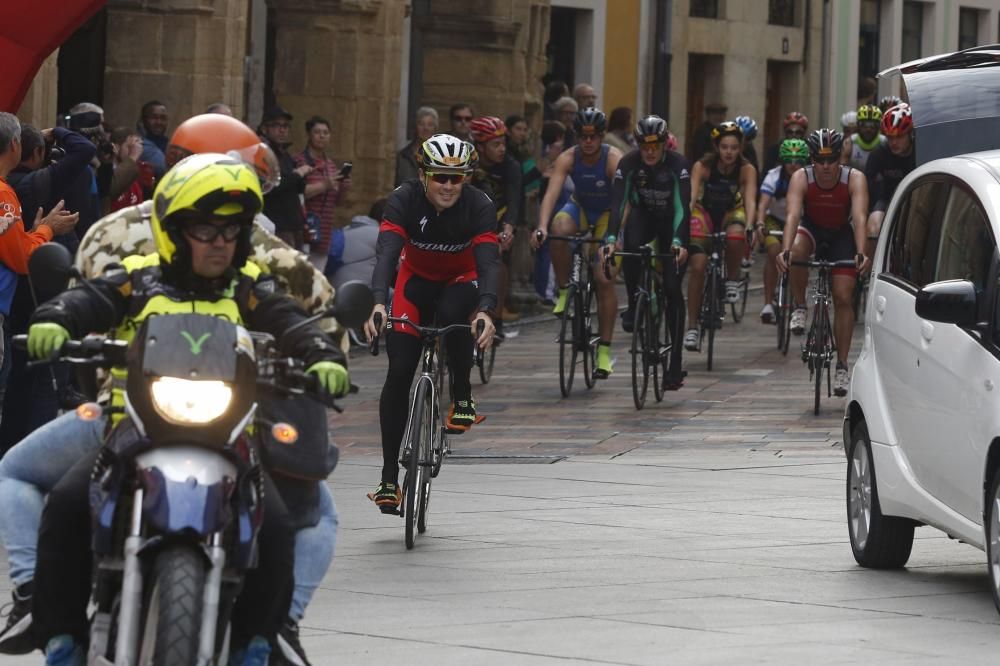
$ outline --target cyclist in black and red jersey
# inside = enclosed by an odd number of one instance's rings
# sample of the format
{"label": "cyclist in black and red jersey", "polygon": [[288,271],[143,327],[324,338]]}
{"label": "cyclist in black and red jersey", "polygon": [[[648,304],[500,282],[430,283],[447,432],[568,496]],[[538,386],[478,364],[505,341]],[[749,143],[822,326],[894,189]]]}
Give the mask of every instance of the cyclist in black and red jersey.
{"label": "cyclist in black and red jersey", "polygon": [[[480,320],[484,323],[484,330],[475,341],[482,350],[492,343],[497,299],[496,289],[499,266],[496,209],[487,195],[465,182],[472,170],[475,152],[471,144],[450,135],[438,134],[424,142],[420,150],[421,162],[419,178],[405,182],[390,194],[378,237],[372,285],[376,304],[365,328],[370,342],[379,332],[376,315],[385,327],[389,283],[399,262],[391,306],[391,316],[407,319],[418,325],[444,326],[471,322],[474,337]],[[418,332],[405,325],[390,324],[386,344],[389,367],[380,400],[380,419],[383,454],[382,480],[369,496],[386,514],[397,510],[402,497],[398,480],[398,454],[407,419],[408,392],[420,359],[421,343]],[[471,393],[472,337],[453,333],[445,338],[455,401],[448,417],[449,428],[466,431],[476,420],[476,407]]]}
{"label": "cyclist in black and red jersey", "polygon": [[[516,225],[524,222],[520,214],[522,203],[522,171],[520,163],[507,153],[507,138],[508,130],[504,121],[497,117],[477,117],[469,124],[471,135],[476,143],[479,162],[471,178],[471,184],[489,195],[496,208],[496,216],[501,254],[500,272],[497,287],[498,313],[503,309],[506,299],[510,253]],[[498,335],[502,326],[502,318],[498,317],[495,321]]]}
{"label": "cyclist in black and red jersey", "polygon": [[867,234],[868,238],[866,252],[870,257],[874,252],[875,246],[887,208],[898,185],[916,167],[912,112],[909,105],[905,103],[900,103],[886,111],[882,116],[881,130],[887,141],[872,152],[866,164],[865,171],[871,205],[867,221]]}
{"label": "cyclist in black and red jersey", "polygon": [[[681,287],[687,258],[687,248],[690,238],[690,209],[691,187],[688,161],[683,156],[665,148],[668,134],[666,122],[658,116],[650,115],[637,123],[633,133],[640,147],[626,154],[619,163],[613,181],[611,215],[608,227],[606,253],[613,255],[620,226],[624,226],[623,250],[634,252],[653,239],[658,240],[658,253],[668,253],[667,248],[673,248],[677,258],[661,262],[664,291],[667,297],[667,313],[672,340],[679,340],[683,334],[684,318],[684,298]],[[628,333],[633,330],[635,297],[641,269],[638,257],[622,257],[622,263],[628,295],[628,308],[622,315],[623,327]],[[669,391],[682,387],[682,344],[673,344],[665,385]]]}
{"label": "cyclist in black and red jersey", "polygon": [[[775,258],[780,272],[789,272],[790,260],[805,261],[815,252],[817,257],[830,261],[855,260],[854,268],[834,268],[831,273],[834,305],[834,330],[838,359],[834,382],[834,391],[837,396],[846,395],[849,379],[847,364],[854,324],[852,300],[858,270],[867,270],[868,260],[864,253],[865,239],[864,219],[868,201],[866,182],[862,172],[840,163],[844,136],[834,129],[820,129],[811,133],[807,139],[813,163],[795,172],[790,179],[786,201],[787,208],[783,240],[783,252]],[[808,269],[796,266],[790,270],[791,295],[795,305],[790,322],[792,332],[802,335],[806,322],[805,297]],[[851,219],[859,221],[852,228]]]}

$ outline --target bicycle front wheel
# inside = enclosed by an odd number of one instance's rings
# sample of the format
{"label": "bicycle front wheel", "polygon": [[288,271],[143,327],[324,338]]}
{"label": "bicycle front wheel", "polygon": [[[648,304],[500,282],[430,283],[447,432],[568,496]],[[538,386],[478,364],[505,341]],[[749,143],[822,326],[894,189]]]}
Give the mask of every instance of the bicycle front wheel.
{"label": "bicycle front wheel", "polygon": [[720,326],[719,317],[721,313],[719,306],[720,302],[719,293],[721,286],[718,271],[710,270],[706,278],[706,288],[703,297],[709,300],[702,302],[707,302],[707,336],[708,340],[707,355],[707,370],[711,371],[713,366],[714,354],[714,341],[716,329]]}
{"label": "bicycle front wheel", "polygon": [[826,309],[822,307],[817,307],[814,316],[812,341],[811,342],[812,347],[809,352],[814,372],[815,387],[814,406],[814,416],[819,414],[822,387],[822,381],[824,370],[829,371],[826,355],[827,347],[827,332],[828,326]]}
{"label": "bicycle front wheel", "polygon": [[786,356],[788,352],[791,333],[790,328],[791,306],[791,299],[787,275],[782,278],[779,289],[779,298],[777,314],[778,338],[778,349]]}
{"label": "bicycle front wheel", "polygon": [[493,371],[497,346],[495,340],[490,346],[488,350],[482,353],[478,358],[477,364],[481,381],[483,385],[488,384],[491,379]]}
{"label": "bicycle front wheel", "polygon": [[594,288],[592,283],[588,283],[587,288],[579,300],[581,316],[579,326],[580,353],[582,354],[584,380],[587,388],[592,389],[596,383],[594,373],[596,369],[596,345],[593,341],[593,314]]}
{"label": "bicycle front wheel", "polygon": [[666,314],[666,304],[657,289],[653,296],[658,304],[655,315],[651,317],[652,323],[651,347],[652,355],[652,369],[654,392],[654,396],[657,402],[661,402],[665,395],[665,384],[670,362],[670,327],[669,320]]}
{"label": "bicycle front wheel", "polygon": [[578,348],[575,338],[576,330],[574,326],[573,327],[577,285],[571,285],[567,288],[566,307],[561,316],[561,322],[559,338],[560,351],[559,362],[560,388],[563,397],[568,397],[571,390],[577,358]]}
{"label": "bicycle front wheel", "polygon": [[648,346],[649,342],[649,332],[648,311],[649,303],[647,294],[639,294],[635,305],[633,330],[631,351],[632,355],[632,384],[634,403],[637,410],[642,410],[647,393],[650,367],[647,361],[650,351]]}
{"label": "bicycle front wheel", "polygon": [[427,381],[418,381],[415,392],[410,416],[408,438],[405,449],[409,452],[406,461],[406,474],[404,480],[404,497],[405,541],[407,550],[414,548],[415,531],[421,518],[418,494],[424,483],[425,468],[422,462],[430,458],[430,442],[432,431],[436,426],[433,417],[432,395]]}

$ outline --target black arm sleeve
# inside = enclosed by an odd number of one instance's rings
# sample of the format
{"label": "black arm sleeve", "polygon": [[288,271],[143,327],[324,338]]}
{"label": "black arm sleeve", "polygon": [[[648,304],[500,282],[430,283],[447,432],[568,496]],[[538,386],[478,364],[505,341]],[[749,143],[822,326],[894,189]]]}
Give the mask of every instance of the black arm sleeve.
{"label": "black arm sleeve", "polygon": [[257,303],[251,310],[248,323],[252,329],[271,334],[275,337],[279,350],[282,354],[303,360],[307,367],[322,361],[331,361],[347,366],[344,354],[331,338],[322,331],[315,322],[288,332],[288,329],[307,318],[306,314],[294,300],[278,291],[273,282],[273,278],[266,277],[258,280],[253,287]]}
{"label": "black arm sleeve", "polygon": [[499,270],[500,264],[499,245],[495,242],[485,242],[474,245],[473,250],[476,265],[479,296],[478,311],[487,312],[493,315],[497,312],[497,287],[499,279]]}
{"label": "black arm sleeve", "polygon": [[627,154],[619,162],[612,184],[612,198],[607,231],[608,235],[618,236],[621,228],[622,218],[627,201],[631,170],[631,163]]}
{"label": "black arm sleeve", "polygon": [[504,190],[507,207],[503,221],[504,224],[521,225],[523,221],[520,211],[522,206],[523,190],[521,166],[517,161],[508,157],[505,161]]}
{"label": "black arm sleeve", "polygon": [[55,128],[54,133],[56,140],[65,150],[65,155],[57,162],[45,168],[50,173],[51,183],[51,195],[55,200],[47,205],[46,210],[57,202],[80,174],[89,164],[96,154],[96,146],[84,136],[63,128]]}
{"label": "black arm sleeve", "polygon": [[677,179],[677,183],[682,210],[682,216],[679,222],[680,228],[675,230],[675,236],[680,239],[683,247],[687,247],[690,242],[691,194],[691,182],[690,173],[691,169],[689,164],[683,156],[677,155],[677,164],[674,171]]}
{"label": "black arm sleeve", "polygon": [[393,231],[381,230],[378,235],[376,243],[376,262],[372,277],[371,286],[376,304],[385,304],[387,300],[389,287],[396,269],[405,240],[400,234]]}
{"label": "black arm sleeve", "polygon": [[97,293],[82,285],[66,291],[39,306],[32,315],[30,323],[50,322],[58,324],[67,329],[73,338],[80,338],[90,333],[108,331],[122,321],[127,313],[129,274],[122,266],[115,264],[107,268],[101,278],[91,280],[90,284]]}

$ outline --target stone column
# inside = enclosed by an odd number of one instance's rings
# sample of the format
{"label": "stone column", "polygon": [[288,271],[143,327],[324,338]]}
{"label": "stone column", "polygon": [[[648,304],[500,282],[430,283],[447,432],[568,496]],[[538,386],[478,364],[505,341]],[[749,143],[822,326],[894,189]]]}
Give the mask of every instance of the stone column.
{"label": "stone column", "polygon": [[41,129],[52,127],[56,122],[58,89],[58,69],[57,65],[58,51],[56,49],[44,62],[35,77],[21,105],[16,114],[21,122],[31,124]]}
{"label": "stone column", "polygon": [[232,107],[237,117],[242,117],[244,102],[244,66],[248,3],[244,0],[108,0],[106,67],[104,89],[106,118],[118,125],[130,125],[137,122],[142,103],[152,99],[162,101],[168,108],[171,129],[188,117],[200,113],[212,102],[224,102]]}
{"label": "stone column", "polygon": [[292,134],[293,150],[301,150],[307,140],[303,122],[312,115],[322,116],[332,123],[330,154],[338,160],[354,162],[351,193],[337,210],[338,221],[345,224],[350,215],[368,211],[373,201],[391,191],[395,174],[395,131],[399,108],[402,30],[407,3],[402,0],[269,0],[276,31],[273,71],[274,90],[278,103],[295,116]]}

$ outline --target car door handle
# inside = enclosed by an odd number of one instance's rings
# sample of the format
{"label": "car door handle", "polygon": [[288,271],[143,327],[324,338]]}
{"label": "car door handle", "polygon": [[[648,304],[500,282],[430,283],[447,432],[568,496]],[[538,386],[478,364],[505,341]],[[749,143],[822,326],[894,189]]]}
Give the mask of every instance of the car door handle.
{"label": "car door handle", "polygon": [[989,379],[984,380],[984,386],[987,391],[992,391],[994,387],[994,383]]}
{"label": "car door handle", "polygon": [[923,339],[927,342],[931,342],[934,334],[934,326],[930,322],[924,321],[921,324],[921,335]]}
{"label": "car door handle", "polygon": [[879,295],[875,300],[875,307],[876,311],[880,314],[884,314],[886,306],[886,297]]}

